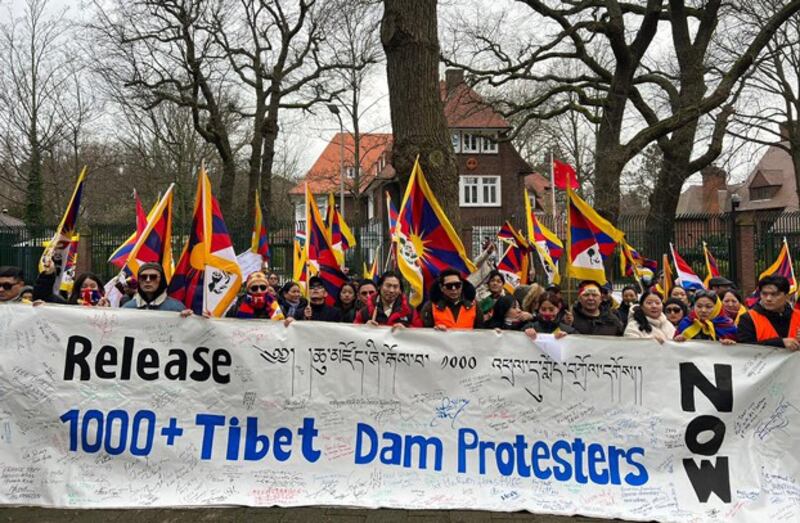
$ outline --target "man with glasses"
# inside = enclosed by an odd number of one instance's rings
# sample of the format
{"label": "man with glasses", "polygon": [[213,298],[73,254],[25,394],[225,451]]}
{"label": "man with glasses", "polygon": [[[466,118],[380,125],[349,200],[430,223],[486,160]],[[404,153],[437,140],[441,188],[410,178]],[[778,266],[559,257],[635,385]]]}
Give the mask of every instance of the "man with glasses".
{"label": "man with glasses", "polygon": [[22,300],[22,290],[24,286],[24,282],[22,270],[17,267],[9,266],[2,266],[0,269],[0,303],[20,303]]}
{"label": "man with glasses", "polygon": [[778,275],[772,275],[761,279],[758,283],[759,301],[745,314],[740,317],[738,327],[737,338],[738,342],[786,348],[792,351],[800,350],[800,311],[793,308],[789,302],[790,283],[785,277]]}
{"label": "man with glasses", "polygon": [[155,310],[180,312],[183,317],[191,316],[193,311],[185,307],[183,303],[168,296],[167,291],[168,286],[162,266],[157,263],[146,263],[140,266],[137,276],[138,287],[137,292],[132,299],[125,303],[122,308],[145,310]]}
{"label": "man with glasses", "polygon": [[399,275],[392,271],[386,271],[380,278],[378,282],[378,290],[376,294],[374,284],[367,279],[359,286],[359,297],[364,305],[355,316],[354,323],[375,326],[390,326],[394,328],[413,327],[422,327],[418,313],[410,306],[404,294],[403,284]]}
{"label": "man with glasses", "polygon": [[454,269],[446,269],[440,273],[436,284],[432,286],[430,293],[430,301],[424,305],[421,314],[423,325],[443,331],[450,329],[472,330],[483,327],[483,320],[475,301],[475,287],[463,278],[460,272]]}
{"label": "man with glasses", "polygon": [[309,302],[304,311],[303,319],[313,321],[336,322],[341,322],[341,314],[339,310],[326,304],[326,299],[328,294],[323,281],[319,276],[315,276],[308,279],[309,291]]}
{"label": "man with glasses", "polygon": [[595,281],[584,281],[579,284],[578,291],[578,301],[573,308],[573,314],[574,318],[572,326],[579,334],[589,335],[622,336],[624,331],[624,326],[617,315],[609,308],[602,308],[602,299],[601,286]]}

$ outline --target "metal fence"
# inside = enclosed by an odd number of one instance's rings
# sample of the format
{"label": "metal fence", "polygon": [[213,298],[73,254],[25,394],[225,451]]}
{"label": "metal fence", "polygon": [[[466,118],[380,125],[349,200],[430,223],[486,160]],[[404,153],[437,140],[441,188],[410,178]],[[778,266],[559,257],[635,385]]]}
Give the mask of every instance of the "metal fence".
{"label": "metal fence", "polygon": [[[730,213],[714,214],[678,215],[673,222],[673,234],[668,236],[667,229],[648,229],[644,215],[622,215],[617,226],[625,232],[627,241],[644,255],[659,260],[671,241],[698,275],[706,273],[702,247],[704,240],[717,260],[722,274],[731,275],[736,267],[732,255],[740,246],[737,237],[751,228],[755,277],[775,260],[782,246],[782,238],[786,237],[793,256],[800,255],[800,212],[751,214],[743,223],[743,213],[737,214],[735,225]],[[14,265],[22,268],[28,281],[33,281],[37,271],[37,263],[44,249],[43,244],[51,239],[55,226],[24,227],[0,227],[0,265]],[[89,258],[79,259],[79,265],[108,278],[116,274],[117,269],[106,262],[114,250],[126,240],[132,232],[130,224],[92,224],[81,227],[81,251]],[[357,241],[357,247],[347,252],[346,262],[351,271],[360,275],[363,264],[370,264],[377,255],[382,265],[388,254],[388,234],[381,219],[350,226]],[[287,279],[291,274],[293,243],[297,230],[304,230],[303,222],[272,223],[269,232],[271,255],[271,268]],[[485,236],[494,237],[503,223],[486,219],[463,229],[470,237],[466,247],[475,257]],[[231,228],[230,235],[237,254],[250,246],[251,232],[249,228]],[[177,262],[188,236],[188,229],[176,226],[173,232],[173,256]],[[542,216],[540,221],[563,238],[567,237],[563,220],[554,224],[551,216]],[[626,281],[619,269],[619,261],[616,254],[609,263],[613,280],[618,283]],[[522,230],[525,226],[523,220],[517,219],[511,223]]]}

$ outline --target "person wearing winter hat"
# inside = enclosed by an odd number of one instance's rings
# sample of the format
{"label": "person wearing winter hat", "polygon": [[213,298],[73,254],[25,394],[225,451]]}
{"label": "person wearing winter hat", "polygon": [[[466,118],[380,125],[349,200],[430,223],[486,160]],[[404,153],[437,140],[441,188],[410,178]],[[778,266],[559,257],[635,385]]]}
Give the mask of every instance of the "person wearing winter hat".
{"label": "person wearing winter hat", "polygon": [[602,299],[601,288],[597,282],[591,281],[584,281],[579,284],[578,291],[578,301],[573,308],[574,319],[571,326],[580,334],[589,335],[622,336],[624,327],[616,314],[609,307],[603,308],[601,304]]}
{"label": "person wearing winter hat", "polygon": [[193,311],[177,300],[168,296],[167,290],[168,286],[163,268],[160,263],[146,263],[140,266],[137,274],[138,290],[131,300],[124,304],[122,308],[145,310],[173,311],[180,312],[183,317],[191,316]]}
{"label": "person wearing winter hat", "polygon": [[445,269],[440,273],[436,283],[431,287],[430,299],[423,307],[421,312],[422,322],[425,327],[432,327],[438,330],[458,329],[471,330],[483,327],[483,319],[475,300],[475,287],[462,277],[459,271],[452,269]]}
{"label": "person wearing winter hat", "polygon": [[322,278],[318,276],[314,276],[308,279],[309,298],[308,304],[303,310],[303,320],[331,322],[341,322],[341,314],[339,310],[326,304],[327,295],[327,291]]}
{"label": "person wearing winter hat", "polygon": [[284,315],[278,303],[276,296],[272,293],[268,292],[271,287],[268,277],[261,271],[257,271],[250,274],[246,280],[245,287],[245,294],[238,298],[234,306],[230,308],[226,316],[231,318],[284,320]]}

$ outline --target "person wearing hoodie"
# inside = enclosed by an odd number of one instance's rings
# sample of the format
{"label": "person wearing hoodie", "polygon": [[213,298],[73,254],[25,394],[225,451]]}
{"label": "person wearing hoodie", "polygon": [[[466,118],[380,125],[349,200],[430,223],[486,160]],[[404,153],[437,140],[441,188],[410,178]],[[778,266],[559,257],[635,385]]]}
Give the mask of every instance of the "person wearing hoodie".
{"label": "person wearing hoodie", "polygon": [[483,319],[475,300],[475,287],[461,276],[460,272],[454,269],[445,269],[440,273],[436,283],[431,286],[430,299],[423,307],[421,312],[422,322],[425,327],[432,327],[438,330],[445,331],[449,329],[456,329],[471,330],[483,327]]}
{"label": "person wearing hoodie", "polygon": [[136,293],[131,300],[124,304],[122,308],[130,309],[171,311],[180,312],[182,316],[187,317],[192,315],[193,311],[177,300],[168,296],[167,290],[168,286],[162,266],[158,263],[145,263],[140,266],[137,275],[138,288]]}
{"label": "person wearing hoodie", "polygon": [[406,298],[402,281],[400,275],[393,271],[388,271],[382,274],[378,282],[378,292],[369,296],[364,305],[355,316],[354,323],[375,326],[408,327],[422,327],[422,323],[416,310],[411,307]]}
{"label": "person wearing hoodie", "polygon": [[572,326],[579,334],[588,335],[622,336],[624,328],[616,313],[609,306],[603,307],[601,289],[600,285],[593,281],[584,281],[579,284],[578,291],[578,301],[573,308],[573,314],[574,318]]}
{"label": "person wearing hoodie", "polygon": [[628,323],[624,332],[624,337],[654,339],[660,344],[675,337],[675,326],[668,320],[663,311],[663,303],[661,297],[658,293],[649,290],[645,290],[639,299],[639,306],[633,305]]}

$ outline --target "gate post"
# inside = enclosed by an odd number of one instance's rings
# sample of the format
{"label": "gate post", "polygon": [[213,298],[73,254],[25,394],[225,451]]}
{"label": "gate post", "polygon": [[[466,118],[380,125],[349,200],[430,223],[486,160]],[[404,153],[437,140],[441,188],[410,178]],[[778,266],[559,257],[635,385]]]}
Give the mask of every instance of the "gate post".
{"label": "gate post", "polygon": [[755,262],[755,211],[741,211],[736,213],[735,234],[734,241],[736,245],[736,260],[737,274],[733,275],[734,281],[738,283],[743,294],[747,294],[753,291],[756,285]]}

